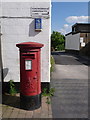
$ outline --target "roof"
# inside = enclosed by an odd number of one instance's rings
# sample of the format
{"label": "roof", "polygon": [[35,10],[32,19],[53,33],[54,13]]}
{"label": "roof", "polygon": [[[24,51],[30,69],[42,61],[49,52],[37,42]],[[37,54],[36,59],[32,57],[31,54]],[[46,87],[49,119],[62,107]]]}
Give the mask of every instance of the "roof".
{"label": "roof", "polygon": [[65,34],[65,36],[72,34],[72,32],[68,32],[70,33]]}
{"label": "roof", "polygon": [[[65,36],[69,35],[70,34],[85,33],[90,33],[90,23],[77,23],[73,25],[72,28],[72,32],[67,33]],[[75,32],[74,30],[75,27]]]}
{"label": "roof", "polygon": [[85,26],[90,25],[90,23],[76,23],[71,27],[74,27],[78,25],[87,25]]}

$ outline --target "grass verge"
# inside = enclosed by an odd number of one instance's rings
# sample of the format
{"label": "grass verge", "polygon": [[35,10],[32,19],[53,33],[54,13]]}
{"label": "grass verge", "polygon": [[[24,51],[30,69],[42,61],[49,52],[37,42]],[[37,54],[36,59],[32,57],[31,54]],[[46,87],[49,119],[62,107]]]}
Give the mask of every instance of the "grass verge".
{"label": "grass verge", "polygon": [[51,60],[49,61],[51,61],[51,65],[50,72],[53,72],[54,70],[54,66],[55,62],[53,56],[51,56]]}

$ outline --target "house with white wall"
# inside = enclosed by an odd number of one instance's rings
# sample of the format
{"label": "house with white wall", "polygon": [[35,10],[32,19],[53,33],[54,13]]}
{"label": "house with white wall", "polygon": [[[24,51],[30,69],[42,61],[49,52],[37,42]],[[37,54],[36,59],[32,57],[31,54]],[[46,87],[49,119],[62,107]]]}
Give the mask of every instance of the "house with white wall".
{"label": "house with white wall", "polygon": [[[73,51],[79,53],[81,51],[83,51],[81,50],[85,48],[90,41],[90,24],[88,23],[77,23],[73,25],[72,28],[72,32],[69,33],[65,35],[65,50],[68,51]],[[84,53],[85,50],[83,50]],[[88,49],[86,50],[87,51],[88,51]]]}
{"label": "house with white wall", "polygon": [[[51,4],[50,0],[48,0],[45,2],[35,2],[35,0],[32,1],[34,2],[3,2],[1,3],[2,9],[2,15],[0,16],[1,26],[1,35],[2,33],[1,40],[1,57],[0,55],[2,62],[1,68],[2,72],[0,74],[2,74],[2,76],[3,82],[7,83],[8,81],[12,80],[17,83],[21,82],[20,81],[20,68],[19,55],[19,51],[17,47],[16,48],[16,44],[24,42],[35,42],[44,44],[44,46],[41,51],[41,81],[42,85],[46,85],[49,86],[50,80],[50,46],[51,24]],[[35,18],[40,18],[42,22],[41,23],[42,29],[40,30],[35,30]]]}

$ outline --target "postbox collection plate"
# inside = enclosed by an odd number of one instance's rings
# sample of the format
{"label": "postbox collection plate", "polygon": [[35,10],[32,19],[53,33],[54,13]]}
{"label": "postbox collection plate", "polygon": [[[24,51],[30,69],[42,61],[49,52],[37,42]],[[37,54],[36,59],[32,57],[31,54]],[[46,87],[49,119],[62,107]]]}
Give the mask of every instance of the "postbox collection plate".
{"label": "postbox collection plate", "polygon": [[25,60],[25,70],[32,70],[32,60]]}

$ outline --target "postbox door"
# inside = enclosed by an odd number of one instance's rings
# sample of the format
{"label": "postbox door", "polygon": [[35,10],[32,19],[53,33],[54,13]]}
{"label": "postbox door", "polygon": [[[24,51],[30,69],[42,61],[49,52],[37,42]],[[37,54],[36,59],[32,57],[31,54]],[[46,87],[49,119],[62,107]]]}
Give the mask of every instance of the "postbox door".
{"label": "postbox door", "polygon": [[21,67],[23,68],[21,73],[22,73],[21,77],[22,75],[21,80],[21,93],[25,94],[26,95],[33,95],[31,96],[36,95],[37,95],[38,89],[38,85],[39,87],[38,82],[38,61],[37,56],[38,58],[37,53],[38,52],[31,54],[27,56],[24,56],[22,60],[24,66]]}

